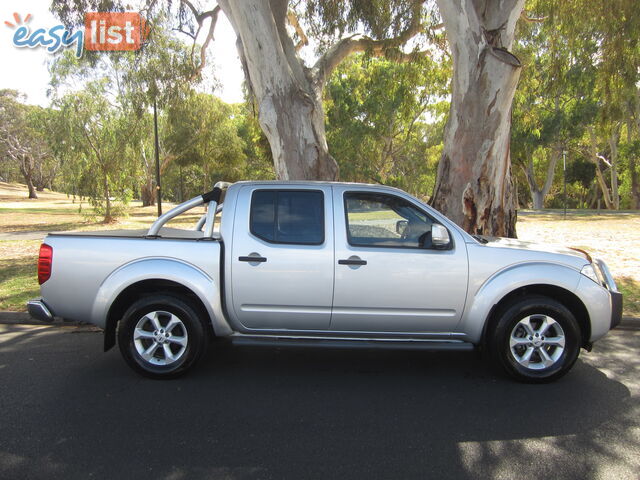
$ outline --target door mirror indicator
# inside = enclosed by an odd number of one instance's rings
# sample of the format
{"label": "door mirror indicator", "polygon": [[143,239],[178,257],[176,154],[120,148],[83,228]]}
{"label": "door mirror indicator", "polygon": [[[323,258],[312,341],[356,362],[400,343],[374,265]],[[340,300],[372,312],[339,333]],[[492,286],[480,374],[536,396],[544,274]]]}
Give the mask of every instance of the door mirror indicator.
{"label": "door mirror indicator", "polygon": [[433,248],[438,249],[446,249],[450,247],[451,242],[448,230],[444,226],[440,224],[434,223],[431,227],[431,234],[432,244]]}

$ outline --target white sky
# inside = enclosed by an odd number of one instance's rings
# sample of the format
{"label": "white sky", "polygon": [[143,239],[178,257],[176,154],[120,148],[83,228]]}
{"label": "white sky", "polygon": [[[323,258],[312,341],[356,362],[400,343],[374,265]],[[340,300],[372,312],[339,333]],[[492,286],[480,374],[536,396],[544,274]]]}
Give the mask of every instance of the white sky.
{"label": "white sky", "polygon": [[[33,17],[29,22],[32,31],[37,28],[49,28],[60,23],[49,11],[50,0],[22,0],[18,2],[5,1],[0,1],[0,60],[3,66],[0,70],[0,89],[7,88],[16,89],[26,94],[28,103],[46,106],[50,103],[46,96],[49,79],[47,64],[54,57],[41,47],[34,49],[14,47],[12,41],[14,30],[3,23],[7,20],[15,24],[12,13],[17,12],[23,20],[29,12]],[[244,78],[235,45],[235,34],[225,16],[220,14],[215,33],[215,40],[208,50],[207,60],[216,66],[215,73],[220,86],[214,93],[225,101],[231,103],[243,101],[242,84]],[[182,41],[191,41],[186,36]]]}

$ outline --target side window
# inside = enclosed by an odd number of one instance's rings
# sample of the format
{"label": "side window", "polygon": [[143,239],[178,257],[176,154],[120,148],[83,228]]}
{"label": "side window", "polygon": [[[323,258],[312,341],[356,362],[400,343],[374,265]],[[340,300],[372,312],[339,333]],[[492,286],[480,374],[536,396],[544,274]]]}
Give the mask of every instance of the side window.
{"label": "side window", "polygon": [[321,245],[324,241],[324,195],[321,191],[263,190],[253,191],[250,214],[250,230],[252,234],[268,242],[309,245]]}
{"label": "side window", "polygon": [[389,195],[364,192],[353,192],[344,194],[348,239],[350,245],[359,246],[396,247],[407,248],[429,248],[430,242],[432,220],[424,213],[402,198]]}

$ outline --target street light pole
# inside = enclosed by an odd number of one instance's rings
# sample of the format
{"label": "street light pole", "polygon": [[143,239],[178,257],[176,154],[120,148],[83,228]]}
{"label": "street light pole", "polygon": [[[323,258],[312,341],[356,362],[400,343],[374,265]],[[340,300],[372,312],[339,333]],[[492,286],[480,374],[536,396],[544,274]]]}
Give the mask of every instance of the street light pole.
{"label": "street light pole", "polygon": [[161,193],[161,177],[160,172],[159,149],[158,127],[157,118],[157,107],[155,97],[154,99],[153,105],[154,121],[154,131],[155,153],[156,177],[156,193],[158,212],[158,217],[162,216]]}

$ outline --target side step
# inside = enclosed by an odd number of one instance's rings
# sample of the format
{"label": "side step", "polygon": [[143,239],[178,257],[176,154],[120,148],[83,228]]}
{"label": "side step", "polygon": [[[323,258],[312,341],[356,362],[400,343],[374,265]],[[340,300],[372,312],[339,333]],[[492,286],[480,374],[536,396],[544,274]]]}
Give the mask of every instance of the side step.
{"label": "side step", "polygon": [[474,344],[457,340],[433,340],[415,339],[407,340],[385,339],[378,340],[366,339],[344,339],[320,338],[316,339],[307,337],[299,338],[287,337],[239,335],[230,337],[232,344],[239,346],[316,348],[339,349],[374,349],[397,350],[425,350],[429,351],[440,350],[470,351],[475,348]]}

